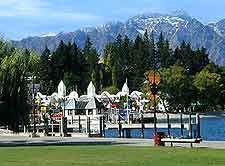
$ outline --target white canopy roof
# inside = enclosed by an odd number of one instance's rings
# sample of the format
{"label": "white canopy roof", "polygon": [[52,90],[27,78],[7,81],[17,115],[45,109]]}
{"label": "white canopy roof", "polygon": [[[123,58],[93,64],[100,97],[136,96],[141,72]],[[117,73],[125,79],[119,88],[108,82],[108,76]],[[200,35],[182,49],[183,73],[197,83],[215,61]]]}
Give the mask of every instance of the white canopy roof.
{"label": "white canopy roof", "polygon": [[128,95],[129,95],[129,89],[127,83],[127,79],[122,88],[122,93]]}
{"label": "white canopy roof", "polygon": [[69,99],[78,99],[79,97],[78,93],[76,91],[72,91],[69,95]]}
{"label": "white canopy roof", "polygon": [[61,98],[65,97],[66,95],[66,87],[62,80],[61,80],[58,86],[58,97]]}
{"label": "white canopy roof", "polygon": [[117,97],[126,96],[128,94],[124,92],[118,92],[116,95]]}
{"label": "white canopy roof", "polygon": [[37,92],[36,98],[39,99],[44,99],[48,96],[44,95],[43,95],[39,92]]}
{"label": "white canopy roof", "polygon": [[133,91],[130,96],[133,98],[139,98],[140,100],[141,96],[142,94],[143,96],[143,93],[138,91]]}
{"label": "white canopy roof", "polygon": [[50,98],[50,102],[53,103],[57,103],[59,99],[58,96],[58,94],[57,93],[53,93]]}
{"label": "white canopy roof", "polygon": [[122,91],[117,93],[116,96],[121,97],[121,96],[125,96],[129,95],[129,90],[127,82],[127,78],[126,81],[123,86],[122,89]]}
{"label": "white canopy roof", "polygon": [[102,92],[101,97],[102,98],[106,98],[104,97],[109,98],[111,97],[109,96],[111,96],[109,92],[106,91]]}
{"label": "white canopy roof", "polygon": [[95,97],[96,96],[96,92],[95,87],[92,81],[91,81],[87,89],[87,93],[88,97]]}

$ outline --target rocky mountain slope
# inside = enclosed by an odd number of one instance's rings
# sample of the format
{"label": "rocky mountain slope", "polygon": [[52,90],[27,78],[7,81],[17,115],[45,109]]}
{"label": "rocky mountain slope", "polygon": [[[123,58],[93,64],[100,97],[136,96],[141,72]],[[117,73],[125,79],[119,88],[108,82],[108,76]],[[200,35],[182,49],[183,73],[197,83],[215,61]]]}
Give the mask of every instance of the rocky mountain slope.
{"label": "rocky mountain slope", "polygon": [[193,48],[206,47],[210,55],[211,60],[218,64],[223,65],[225,64],[225,19],[218,22],[205,25],[196,19],[191,17],[185,13],[181,12],[176,13],[168,14],[145,14],[136,16],[131,18],[125,22],[113,22],[109,23],[96,27],[85,28],[77,30],[73,32],[65,33],[60,33],[56,35],[45,36],[39,37],[29,37],[24,39],[20,41],[14,41],[12,42],[15,47],[26,48],[32,49],[40,53],[42,52],[46,45],[53,51],[58,45],[61,39],[65,42],[76,42],[81,49],[84,45],[86,37],[89,36],[97,50],[102,53],[105,45],[109,42],[114,41],[118,34],[124,35],[128,35],[128,38],[135,39],[137,35],[142,35],[146,29],[149,31],[154,31],[156,38],[162,31],[166,38],[170,41],[172,49],[174,48],[183,41],[190,43]]}

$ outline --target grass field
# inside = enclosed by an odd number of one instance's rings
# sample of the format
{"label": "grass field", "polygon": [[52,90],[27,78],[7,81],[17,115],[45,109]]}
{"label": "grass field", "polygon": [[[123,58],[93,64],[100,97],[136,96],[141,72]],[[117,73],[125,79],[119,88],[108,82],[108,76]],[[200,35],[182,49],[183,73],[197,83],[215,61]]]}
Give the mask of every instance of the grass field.
{"label": "grass field", "polygon": [[51,146],[49,147],[26,147],[4,148],[0,148],[0,165],[3,166],[73,166],[71,165],[78,166],[225,166],[225,150],[200,149],[178,148],[139,147],[117,146]]}

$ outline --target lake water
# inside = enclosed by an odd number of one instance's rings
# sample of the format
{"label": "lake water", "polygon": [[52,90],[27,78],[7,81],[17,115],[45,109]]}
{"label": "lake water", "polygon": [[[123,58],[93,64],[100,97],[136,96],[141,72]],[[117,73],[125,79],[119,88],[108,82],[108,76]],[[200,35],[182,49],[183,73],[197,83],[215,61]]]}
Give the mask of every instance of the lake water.
{"label": "lake water", "polygon": [[[225,117],[223,116],[218,116],[214,117],[202,117],[200,120],[201,135],[203,139],[203,140],[214,141],[225,141]],[[118,137],[118,130],[114,129],[112,130],[106,130],[106,137]],[[134,138],[141,138],[141,129],[132,129],[131,132],[131,137]],[[153,138],[153,129],[146,129],[145,128],[144,133],[145,138]],[[181,135],[180,129],[171,129],[171,135],[173,136],[180,137]],[[167,133],[167,129],[158,129],[158,131]],[[184,129],[184,136],[188,136],[188,131]]]}

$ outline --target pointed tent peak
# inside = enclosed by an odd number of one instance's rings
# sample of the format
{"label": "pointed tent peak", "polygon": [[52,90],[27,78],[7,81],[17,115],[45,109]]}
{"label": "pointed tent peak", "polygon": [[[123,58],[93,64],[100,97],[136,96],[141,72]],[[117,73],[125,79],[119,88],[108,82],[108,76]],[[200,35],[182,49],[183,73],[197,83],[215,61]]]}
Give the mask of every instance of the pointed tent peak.
{"label": "pointed tent peak", "polygon": [[92,97],[96,96],[96,92],[95,87],[92,81],[89,83],[89,85],[87,89],[87,93],[88,97]]}
{"label": "pointed tent peak", "polygon": [[46,95],[43,95],[39,92],[37,92],[36,97],[36,99],[42,99],[46,98]]}
{"label": "pointed tent peak", "polygon": [[141,96],[144,94],[141,92],[137,91],[133,91],[130,96],[133,98],[137,98],[141,99]]}
{"label": "pointed tent peak", "polygon": [[69,99],[78,99],[79,97],[78,93],[76,91],[72,91],[69,95]]}
{"label": "pointed tent peak", "polygon": [[63,85],[65,86],[65,85],[62,79],[59,84],[60,85],[58,86]]}
{"label": "pointed tent peak", "polygon": [[58,96],[61,98],[66,96],[66,87],[63,81],[61,80],[58,86]]}
{"label": "pointed tent peak", "polygon": [[59,99],[58,97],[58,93],[53,93],[50,97],[50,102],[53,104],[57,103]]}
{"label": "pointed tent peak", "polygon": [[122,93],[126,93],[124,94],[129,95],[129,90],[127,80],[126,78],[126,81],[123,86],[122,89]]}
{"label": "pointed tent peak", "polygon": [[94,86],[93,82],[91,81],[90,80],[89,86]]}
{"label": "pointed tent peak", "polygon": [[109,92],[105,91],[101,93],[101,98],[108,97],[106,98],[110,98],[110,96],[111,96]]}

